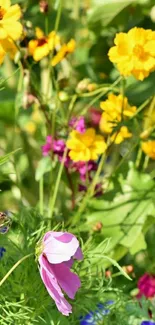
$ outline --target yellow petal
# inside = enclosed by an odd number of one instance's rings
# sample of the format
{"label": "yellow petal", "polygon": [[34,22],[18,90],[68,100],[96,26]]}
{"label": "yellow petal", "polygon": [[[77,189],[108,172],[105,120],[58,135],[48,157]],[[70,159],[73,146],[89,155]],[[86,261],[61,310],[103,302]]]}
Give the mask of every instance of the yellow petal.
{"label": "yellow petal", "polygon": [[7,11],[5,14],[3,19],[5,20],[8,19],[15,20],[15,21],[19,19],[21,16],[21,10],[18,4],[11,6]]}
{"label": "yellow petal", "polygon": [[7,32],[3,27],[3,26],[0,25],[0,39],[4,39],[7,38],[8,35]]}
{"label": "yellow petal", "polygon": [[[9,18],[8,20],[4,20],[3,24],[3,28],[4,28],[7,34],[7,36],[11,37],[13,40],[17,40],[19,39],[21,35],[23,30],[22,25],[18,22],[12,22]],[[0,36],[0,38],[3,38],[5,37],[1,37],[1,33]]]}
{"label": "yellow petal", "polygon": [[38,27],[36,27],[35,30],[35,32],[37,39],[41,39],[45,37],[44,32]]}
{"label": "yellow petal", "polygon": [[11,5],[11,1],[9,0],[0,0],[0,7],[4,8],[6,11]]}
{"label": "yellow petal", "polygon": [[33,56],[35,61],[40,61],[41,59],[49,54],[49,49],[48,44],[44,44],[43,46],[39,46],[35,49],[34,54]]}

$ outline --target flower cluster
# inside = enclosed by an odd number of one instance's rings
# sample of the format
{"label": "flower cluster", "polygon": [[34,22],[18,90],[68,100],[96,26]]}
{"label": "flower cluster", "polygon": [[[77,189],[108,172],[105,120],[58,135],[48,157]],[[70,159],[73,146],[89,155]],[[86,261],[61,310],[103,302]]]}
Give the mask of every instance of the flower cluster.
{"label": "flower cluster", "polygon": [[70,299],[74,299],[75,294],[81,285],[79,277],[74,273],[70,271],[71,268],[74,262],[74,259],[81,260],[83,259],[83,255],[78,241],[76,237],[70,233],[64,232],[58,232],[48,231],[44,236],[42,241],[38,247],[36,252],[37,256],[39,252],[40,275],[47,290],[50,295],[55,302],[58,309],[63,315],[68,316],[72,311],[72,307],[65,298],[62,290],[67,294]]}
{"label": "flower cluster", "polygon": [[19,5],[16,4],[12,6],[10,0],[0,0],[0,64],[2,63],[7,52],[9,54],[11,58],[15,58],[14,57],[17,51],[17,48],[14,42],[20,38],[23,29],[22,26],[18,20],[20,19],[21,15],[21,11]]}
{"label": "flower cluster", "polygon": [[119,130],[118,131],[113,133],[113,129],[121,122],[131,117],[136,111],[136,106],[131,106],[129,105],[127,97],[123,97],[121,94],[117,95],[115,95],[113,93],[109,94],[108,99],[102,102],[101,102],[100,106],[103,111],[100,121],[100,127],[101,131],[107,134],[112,134],[111,136],[111,140],[117,144],[121,143],[124,139],[132,137],[132,132],[131,134],[126,126],[121,126]]}
{"label": "flower cluster", "polygon": [[151,72],[155,70],[155,32],[151,30],[147,30],[140,28],[135,27],[131,29],[128,33],[121,33],[123,32],[117,34],[114,40],[115,46],[110,49],[108,54],[110,61],[117,64],[118,69],[123,76],[128,76],[133,75],[136,79],[141,80],[148,76]]}
{"label": "flower cluster", "polygon": [[56,31],[52,31],[46,36],[42,30],[38,27],[36,27],[35,32],[35,34],[36,38],[31,40],[30,41],[28,47],[30,57],[31,55],[35,61],[39,61],[43,58],[49,55],[52,51],[56,51],[58,53],[56,53],[51,61],[52,66],[56,65],[65,58],[68,53],[72,53],[74,51],[75,47],[75,40],[71,39],[68,43],[61,46],[60,37],[54,32]]}

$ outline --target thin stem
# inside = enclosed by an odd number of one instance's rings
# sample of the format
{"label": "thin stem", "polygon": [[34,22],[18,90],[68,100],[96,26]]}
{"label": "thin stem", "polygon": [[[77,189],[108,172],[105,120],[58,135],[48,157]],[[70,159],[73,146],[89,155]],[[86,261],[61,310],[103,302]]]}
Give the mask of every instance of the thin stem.
{"label": "thin stem", "polygon": [[139,168],[142,156],[142,150],[140,146],[139,148],[136,160],[135,164],[136,168]]}
{"label": "thin stem", "polygon": [[30,253],[32,254],[29,254],[20,259],[17,263],[14,264],[14,265],[3,278],[0,282],[0,288],[2,285],[7,279],[16,268],[25,260],[31,256],[35,254],[34,253]]}
{"label": "thin stem", "polygon": [[113,89],[113,87],[114,87],[121,81],[122,77],[121,76],[107,89],[106,87],[106,91],[104,87],[104,91],[100,93],[94,98],[90,101],[90,103],[85,106],[81,113],[82,114],[84,114],[93,104],[103,96],[107,94],[109,91]]}
{"label": "thin stem", "polygon": [[65,161],[67,154],[68,149],[66,147],[66,150],[64,152],[61,164],[60,163],[60,167],[59,169],[57,178],[54,190],[54,192],[50,199],[49,206],[49,218],[51,218],[52,219],[54,211],[56,201],[59,188],[60,183],[63,170]]}
{"label": "thin stem", "polygon": [[39,182],[39,200],[40,214],[43,215],[44,207],[43,203],[44,201],[44,181],[43,176],[42,176]]}
{"label": "thin stem", "polygon": [[143,172],[148,166],[149,160],[149,156],[146,155],[144,160],[143,167]]}

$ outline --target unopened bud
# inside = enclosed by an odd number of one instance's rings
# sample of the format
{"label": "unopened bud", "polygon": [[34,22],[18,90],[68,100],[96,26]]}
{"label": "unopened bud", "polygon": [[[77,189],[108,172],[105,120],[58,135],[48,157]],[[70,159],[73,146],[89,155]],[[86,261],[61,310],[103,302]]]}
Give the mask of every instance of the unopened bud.
{"label": "unopened bud", "polygon": [[112,272],[109,270],[108,269],[105,273],[105,275],[107,278],[111,277]]}
{"label": "unopened bud", "polygon": [[97,89],[97,84],[93,83],[89,83],[91,84],[88,84],[87,89],[90,93],[91,92]]}
{"label": "unopened bud", "polygon": [[39,3],[40,8],[40,12],[43,13],[47,13],[49,8],[48,1],[44,0],[41,0]]}
{"label": "unopened bud", "polygon": [[78,83],[77,88],[77,92],[79,93],[87,91],[87,88],[90,83],[90,79],[86,78],[82,80]]}
{"label": "unopened bud", "polygon": [[93,228],[94,231],[100,231],[102,229],[103,225],[101,222],[98,222]]}
{"label": "unopened bud", "polygon": [[68,94],[64,91],[60,91],[59,93],[59,97],[60,101],[65,102],[69,100],[69,98]]}

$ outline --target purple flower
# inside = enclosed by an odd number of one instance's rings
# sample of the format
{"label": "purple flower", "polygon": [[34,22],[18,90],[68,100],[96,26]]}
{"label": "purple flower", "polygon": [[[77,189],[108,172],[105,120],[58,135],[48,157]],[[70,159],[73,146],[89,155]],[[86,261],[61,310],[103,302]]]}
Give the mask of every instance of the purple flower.
{"label": "purple flower", "polygon": [[7,250],[3,247],[0,247],[0,260],[3,256],[3,255],[6,251]]}
{"label": "purple flower", "polygon": [[68,316],[72,311],[72,307],[65,298],[62,290],[67,294],[70,299],[74,299],[74,297],[81,284],[79,277],[74,273],[70,271],[75,259],[82,260],[83,256],[82,252],[79,246],[79,242],[73,234],[65,232],[57,232],[49,231],[44,235],[42,243],[42,252],[39,257],[40,270],[40,274],[44,284],[49,294],[55,302],[58,309],[63,315]]}
{"label": "purple flower", "polygon": [[83,116],[78,117],[80,118],[74,117],[72,118],[69,123],[69,126],[74,129],[81,133],[84,133],[86,130],[85,121]]}

